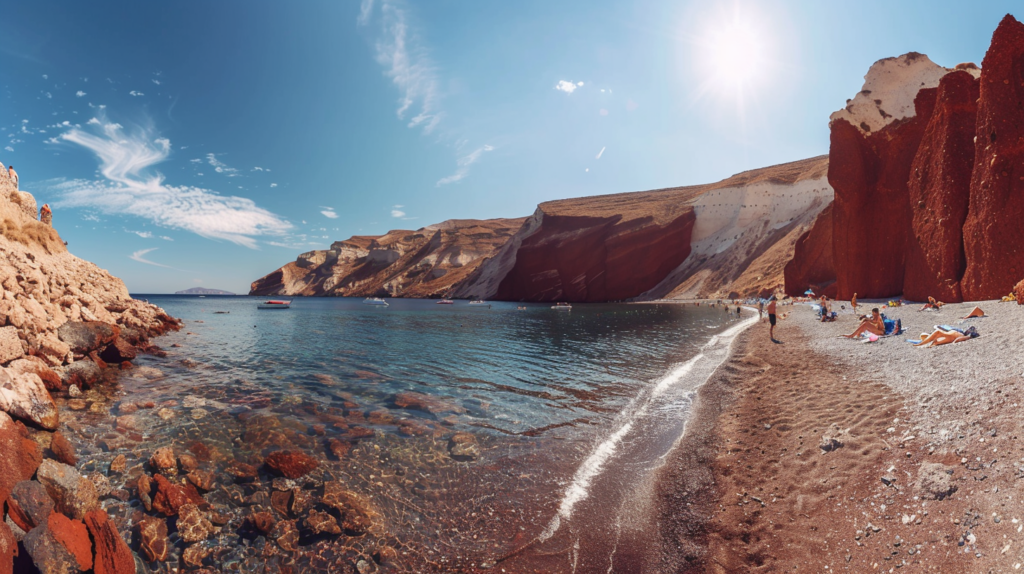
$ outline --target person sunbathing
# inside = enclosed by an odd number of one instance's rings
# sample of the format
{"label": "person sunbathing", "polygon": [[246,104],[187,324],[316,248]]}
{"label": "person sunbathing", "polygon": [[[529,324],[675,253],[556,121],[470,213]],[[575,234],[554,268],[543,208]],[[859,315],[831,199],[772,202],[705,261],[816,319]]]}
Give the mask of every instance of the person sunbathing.
{"label": "person sunbathing", "polygon": [[922,334],[922,340],[914,345],[917,347],[934,346],[962,342],[980,336],[980,335],[973,326],[964,331],[952,330],[948,330],[941,328],[937,328],[931,335]]}
{"label": "person sunbathing", "polygon": [[938,301],[929,295],[928,301],[919,311],[927,310],[928,309],[932,309],[939,310],[945,303]]}
{"label": "person sunbathing", "polygon": [[970,313],[960,319],[965,319],[979,317],[985,317],[984,311],[979,307],[975,307]]}
{"label": "person sunbathing", "polygon": [[864,320],[861,323],[853,333],[848,335],[840,335],[846,338],[854,338],[859,337],[862,333],[867,332],[880,336],[885,335],[885,325],[878,308],[873,308],[871,317]]}

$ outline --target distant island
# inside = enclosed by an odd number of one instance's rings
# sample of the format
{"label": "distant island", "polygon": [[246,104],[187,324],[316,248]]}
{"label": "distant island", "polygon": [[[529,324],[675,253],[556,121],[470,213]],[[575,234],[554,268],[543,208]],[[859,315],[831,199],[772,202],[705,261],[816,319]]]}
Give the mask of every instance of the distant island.
{"label": "distant island", "polygon": [[180,291],[174,293],[176,294],[187,295],[235,295],[235,293],[223,290],[200,287],[195,287]]}

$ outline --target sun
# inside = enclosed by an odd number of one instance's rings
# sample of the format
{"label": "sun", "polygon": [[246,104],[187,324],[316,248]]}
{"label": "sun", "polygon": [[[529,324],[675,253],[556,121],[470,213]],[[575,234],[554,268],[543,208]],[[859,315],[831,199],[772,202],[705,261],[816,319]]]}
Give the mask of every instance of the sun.
{"label": "sun", "polygon": [[737,3],[710,14],[700,21],[698,33],[692,39],[692,54],[695,59],[694,66],[700,78],[700,95],[712,95],[718,98],[726,98],[740,104],[756,96],[756,91],[767,83],[772,72],[772,55],[774,44],[766,21],[750,8]]}

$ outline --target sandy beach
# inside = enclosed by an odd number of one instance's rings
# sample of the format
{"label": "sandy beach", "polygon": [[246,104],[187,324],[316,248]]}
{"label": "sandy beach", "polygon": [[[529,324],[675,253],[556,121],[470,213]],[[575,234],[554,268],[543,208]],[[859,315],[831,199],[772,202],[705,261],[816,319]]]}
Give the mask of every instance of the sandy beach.
{"label": "sandy beach", "polygon": [[[1021,368],[1016,351],[1024,308],[1011,303],[985,302],[986,318],[960,320],[975,304],[947,305],[940,311],[918,311],[920,305],[882,309],[889,318],[902,320],[906,333],[867,344],[836,337],[853,331],[858,322],[847,304],[835,323],[819,323],[809,305],[779,308],[791,314],[775,328],[780,345],[769,341],[766,323],[755,325],[736,341],[731,359],[700,390],[696,412],[683,440],[661,472],[658,489],[661,554],[650,557],[652,571],[732,572],[876,572],[1012,572],[1024,563],[1024,507],[1014,486],[1024,474],[1019,422],[1014,416],[1022,403]],[[976,326],[983,336],[965,343],[924,349],[905,342],[938,325]],[[876,303],[861,303],[860,312],[869,312]]]}

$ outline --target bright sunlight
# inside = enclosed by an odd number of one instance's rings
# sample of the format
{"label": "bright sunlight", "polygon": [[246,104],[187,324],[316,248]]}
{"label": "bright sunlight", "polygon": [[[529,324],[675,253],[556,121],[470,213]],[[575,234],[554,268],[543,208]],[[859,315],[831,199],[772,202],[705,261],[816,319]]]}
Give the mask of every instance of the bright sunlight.
{"label": "bright sunlight", "polygon": [[742,108],[756,89],[767,82],[772,67],[770,56],[775,47],[766,28],[766,23],[748,6],[737,3],[710,13],[701,23],[701,31],[696,37],[693,45],[697,68],[703,78],[699,96],[710,95],[731,100]]}

